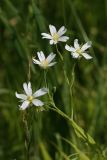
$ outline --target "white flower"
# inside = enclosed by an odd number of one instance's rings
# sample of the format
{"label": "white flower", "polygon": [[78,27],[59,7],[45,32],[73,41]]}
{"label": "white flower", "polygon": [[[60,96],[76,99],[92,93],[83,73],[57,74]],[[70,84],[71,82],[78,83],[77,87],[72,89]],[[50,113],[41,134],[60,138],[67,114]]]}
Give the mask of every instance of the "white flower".
{"label": "white flower", "polygon": [[36,65],[37,64],[44,69],[48,69],[47,68],[52,66],[56,64],[56,62],[52,62],[53,59],[55,58],[56,54],[50,53],[48,57],[46,58],[43,52],[41,51],[39,52],[37,52],[37,53],[39,60],[37,60],[34,58],[33,57],[33,61]]}
{"label": "white flower", "polygon": [[43,40],[45,38],[50,40],[50,44],[52,45],[53,44],[57,44],[60,40],[62,42],[66,42],[69,38],[70,37],[64,36],[62,35],[68,30],[63,26],[57,31],[55,27],[56,26],[50,25],[49,24],[50,34],[45,33],[41,33],[41,34],[43,37],[42,36]]}
{"label": "white flower", "polygon": [[66,50],[70,51],[73,58],[80,58],[82,56],[86,59],[88,60],[93,58],[88,54],[86,52],[87,49],[90,48],[92,43],[90,42],[92,41],[90,41],[86,43],[82,46],[79,45],[78,40],[79,39],[75,39],[74,42],[74,47],[73,47],[66,45],[65,48]]}
{"label": "white flower", "polygon": [[19,94],[16,92],[15,94],[17,98],[21,99],[22,105],[19,106],[21,110],[24,110],[30,106],[28,105],[34,104],[32,105],[38,106],[42,106],[45,104],[43,102],[36,98],[44,95],[48,92],[48,89],[46,88],[42,88],[38,90],[34,93],[32,93],[31,83],[29,82],[28,84],[26,83],[23,84],[23,86],[25,94]]}

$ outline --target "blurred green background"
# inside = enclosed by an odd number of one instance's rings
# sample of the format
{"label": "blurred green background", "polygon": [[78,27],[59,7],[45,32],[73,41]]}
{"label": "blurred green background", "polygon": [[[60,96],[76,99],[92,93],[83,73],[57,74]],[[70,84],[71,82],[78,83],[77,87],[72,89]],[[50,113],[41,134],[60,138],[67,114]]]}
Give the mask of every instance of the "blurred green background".
{"label": "blurred green background", "polygon": [[[55,46],[50,46],[48,40],[43,40],[41,37],[41,32],[49,32],[49,24],[55,25],[58,29],[64,25],[67,29],[67,35],[71,38],[66,44],[73,44],[74,39],[78,38],[80,43],[83,43],[89,40],[91,40],[93,44],[89,54],[93,56],[93,59],[89,61],[82,59],[77,63],[75,73],[76,77],[75,80],[73,96],[74,98],[74,113],[75,121],[87,132],[94,138],[103,151],[105,157],[107,153],[107,0],[50,0],[0,0],[0,160],[26,160],[25,155],[25,145],[24,147],[25,140],[24,129],[22,119],[22,114],[18,107],[18,101],[15,96],[15,91],[22,92],[22,86],[23,82],[27,82],[29,57],[35,56],[37,51],[43,50],[48,55],[52,50],[55,54],[56,52]],[[65,155],[71,155],[70,159],[75,160],[79,159],[73,148],[59,138],[60,135],[68,139],[78,146],[81,151],[88,154],[91,160],[100,160],[100,155],[99,157],[92,147],[87,147],[86,151],[86,144],[78,139],[75,135],[70,124],[59,115],[51,111],[45,111],[38,113],[34,112],[35,116],[32,126],[32,138],[30,148],[30,160],[68,160]],[[68,115],[70,112],[70,102],[69,89],[64,78],[62,67],[62,65],[57,54],[56,60],[58,64],[49,70],[47,80],[52,91],[55,86],[56,90],[54,97],[56,105]],[[43,77],[43,71],[36,65],[32,64],[31,69],[31,75],[32,73],[31,81],[34,89],[44,86]],[[70,54],[64,49],[65,43],[62,43],[58,45],[60,51],[64,57],[65,69],[66,67],[68,78],[71,75],[73,60]]]}

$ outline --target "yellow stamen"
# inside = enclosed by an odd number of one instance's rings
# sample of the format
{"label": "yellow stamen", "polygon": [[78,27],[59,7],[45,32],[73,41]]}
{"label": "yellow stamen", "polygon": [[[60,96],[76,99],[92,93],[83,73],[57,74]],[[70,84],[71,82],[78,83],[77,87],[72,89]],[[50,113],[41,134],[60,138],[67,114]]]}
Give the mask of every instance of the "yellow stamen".
{"label": "yellow stamen", "polygon": [[49,63],[46,59],[41,62],[41,68],[42,66],[45,70],[48,66]]}
{"label": "yellow stamen", "polygon": [[32,96],[28,96],[27,100],[31,103],[33,99],[33,97]]}
{"label": "yellow stamen", "polygon": [[79,54],[83,53],[82,52],[80,48],[79,48],[75,51]]}
{"label": "yellow stamen", "polygon": [[59,37],[58,33],[54,33],[53,35],[53,39],[54,41],[58,41]]}

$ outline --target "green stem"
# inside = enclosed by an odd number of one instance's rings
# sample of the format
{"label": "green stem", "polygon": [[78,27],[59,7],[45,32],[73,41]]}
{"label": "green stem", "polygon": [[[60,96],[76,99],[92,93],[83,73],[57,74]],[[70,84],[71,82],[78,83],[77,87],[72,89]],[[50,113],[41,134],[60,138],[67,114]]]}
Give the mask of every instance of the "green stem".
{"label": "green stem", "polygon": [[54,107],[49,107],[50,109],[56,112],[69,121],[74,129],[74,130],[78,137],[80,137],[88,143],[88,144],[95,145],[96,143],[92,137],[88,134],[84,132],[84,130],[75,123],[75,121],[68,116],[57,107],[56,106],[52,97],[51,97],[50,101],[51,99],[51,105]]}
{"label": "green stem", "polygon": [[[45,87],[48,88],[47,77],[47,72],[48,71],[44,70],[44,77]],[[49,89],[48,90],[48,95],[51,100],[51,97]]]}
{"label": "green stem", "polygon": [[31,77],[31,59],[29,55],[28,62],[28,81],[30,81]]}
{"label": "green stem", "polygon": [[[66,81],[69,86],[70,90],[69,93],[70,91],[70,102],[71,100],[70,105],[70,116],[73,120],[73,90],[72,92],[73,88],[74,81],[75,77],[74,79],[75,75],[74,71],[76,63],[74,63],[72,71],[72,80],[70,84],[68,77],[67,78],[67,74],[65,68],[63,67],[64,74]],[[56,43],[56,48],[57,52],[59,55],[62,61],[64,62],[64,61],[63,57],[58,49],[58,47]],[[64,67],[64,64],[63,65]]]}
{"label": "green stem", "polygon": [[76,63],[75,61],[72,69],[71,77],[70,88],[69,93],[70,91],[70,101],[71,107],[70,105],[71,111],[71,113],[70,111],[72,120],[73,118],[74,108],[73,95],[73,89],[75,78],[75,69]]}
{"label": "green stem", "polygon": [[57,53],[58,53],[61,60],[63,61],[63,57],[60,52],[56,43],[56,47]]}
{"label": "green stem", "polygon": [[44,68],[44,77],[45,87],[47,88],[48,87],[47,80],[46,75],[47,77],[47,72]]}
{"label": "green stem", "polygon": [[67,84],[69,88],[70,100],[70,116],[73,120],[73,110],[74,106],[73,99],[73,89],[75,78],[75,70],[76,62],[74,62],[72,69],[71,76],[71,80],[69,80],[69,79],[66,72],[65,68],[63,68],[65,79]]}
{"label": "green stem", "polygon": [[29,160],[29,150],[30,148],[29,147],[30,135],[28,127],[28,125],[26,117],[26,112],[24,110],[23,115],[23,120],[22,118],[23,121],[25,134],[25,144],[26,156],[26,160]]}

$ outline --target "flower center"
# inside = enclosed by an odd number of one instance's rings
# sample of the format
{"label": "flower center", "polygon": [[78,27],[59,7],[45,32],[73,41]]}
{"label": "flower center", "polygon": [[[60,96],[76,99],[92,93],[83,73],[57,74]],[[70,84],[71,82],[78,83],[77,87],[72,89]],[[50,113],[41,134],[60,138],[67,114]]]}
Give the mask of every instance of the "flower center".
{"label": "flower center", "polygon": [[44,59],[41,63],[41,65],[45,70],[48,66],[49,62],[45,59],[45,61]]}
{"label": "flower center", "polygon": [[79,48],[75,51],[79,54],[83,53],[82,52],[80,48]]}
{"label": "flower center", "polygon": [[58,33],[54,33],[53,35],[53,39],[54,41],[58,41],[59,37]]}
{"label": "flower center", "polygon": [[32,96],[28,96],[27,100],[31,103],[33,99],[33,97]]}

